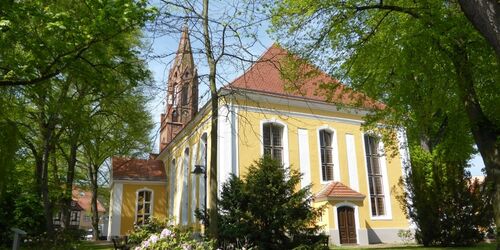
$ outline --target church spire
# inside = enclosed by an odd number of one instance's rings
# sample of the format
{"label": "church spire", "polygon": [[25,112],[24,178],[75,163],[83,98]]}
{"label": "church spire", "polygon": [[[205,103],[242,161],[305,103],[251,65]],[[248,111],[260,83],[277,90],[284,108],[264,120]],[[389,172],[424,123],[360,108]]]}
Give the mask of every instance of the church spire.
{"label": "church spire", "polygon": [[177,67],[181,67],[183,68],[187,67],[191,68],[195,68],[189,36],[189,31],[187,26],[184,26],[179,43],[178,49],[174,63],[173,68]]}
{"label": "church spire", "polygon": [[174,62],[169,72],[167,96],[167,101],[165,113],[161,115],[160,142],[160,151],[170,143],[171,141],[196,114],[198,110],[198,79],[197,70],[194,63],[189,36],[188,26],[184,26]]}

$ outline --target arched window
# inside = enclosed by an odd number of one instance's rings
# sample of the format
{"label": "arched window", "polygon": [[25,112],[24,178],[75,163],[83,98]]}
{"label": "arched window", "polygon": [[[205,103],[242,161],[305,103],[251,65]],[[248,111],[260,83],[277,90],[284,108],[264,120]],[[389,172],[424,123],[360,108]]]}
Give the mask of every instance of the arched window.
{"label": "arched window", "polygon": [[322,177],[322,181],[332,181],[334,178],[333,149],[332,145],[333,137],[333,132],[323,129],[319,131],[320,150],[321,168]]}
{"label": "arched window", "polygon": [[275,123],[263,123],[263,137],[264,155],[267,155],[276,160],[281,164],[283,164],[283,126],[279,124]]}
{"label": "arched window", "polygon": [[152,215],[153,197],[153,192],[150,190],[143,189],[138,191],[137,194],[136,205],[137,203],[136,216],[136,224],[139,225],[146,224],[151,216]]}
{"label": "arched window", "polygon": [[184,85],[182,88],[181,98],[182,102],[182,106],[187,106],[189,102],[189,87],[188,85]]}
{"label": "arched window", "polygon": [[383,173],[381,167],[380,161],[379,146],[379,138],[371,135],[365,135],[364,138],[366,158],[367,170],[369,184],[370,198],[372,216],[381,216],[385,215],[385,198],[383,186],[384,186],[383,179]]}
{"label": "arched window", "polygon": [[170,185],[169,198],[169,213],[170,217],[173,217],[174,216],[173,211],[174,213],[174,205],[175,187],[176,187],[175,182],[175,172],[176,174],[175,168],[176,160],[174,159],[172,159],[170,166],[170,172],[169,176],[170,182],[169,187]]}

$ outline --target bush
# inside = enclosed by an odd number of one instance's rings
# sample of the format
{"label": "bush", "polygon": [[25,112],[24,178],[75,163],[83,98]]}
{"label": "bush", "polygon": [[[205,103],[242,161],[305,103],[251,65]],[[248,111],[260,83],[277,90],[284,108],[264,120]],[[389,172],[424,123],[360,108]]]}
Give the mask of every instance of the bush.
{"label": "bush", "polygon": [[70,249],[76,249],[80,242],[80,241],[85,234],[85,230],[77,229],[67,229],[63,231],[56,227],[53,237],[47,237],[47,233],[43,233],[38,235],[29,235],[24,239],[23,248],[30,249],[59,249],[63,250]]}
{"label": "bush", "polygon": [[[266,157],[256,162],[249,167],[247,176],[243,179],[233,176],[223,185],[219,207],[219,242],[225,249],[246,248],[254,247],[260,249],[292,249],[303,244],[303,240],[317,234],[320,228],[314,223],[321,214],[322,208],[312,208],[312,197],[309,187],[297,189],[300,183],[301,174],[296,171],[283,168],[276,160]],[[207,218],[199,218],[205,220]]]}
{"label": "bush", "polygon": [[152,250],[161,249],[184,250],[188,249],[193,250],[204,250],[213,249],[213,242],[198,241],[194,238],[192,233],[188,230],[170,225],[168,225],[168,219],[163,219],[152,218],[148,224],[135,227],[133,232],[129,233],[129,243],[136,246],[132,249],[139,250]]}
{"label": "bush", "polygon": [[493,219],[491,193],[488,188],[472,181],[470,175],[464,168],[468,165],[464,162],[454,162],[441,159],[438,151],[433,154],[417,148],[412,148],[411,169],[407,169],[407,175],[403,182],[408,190],[399,199],[405,204],[409,217],[416,223],[415,239],[426,246],[432,245],[451,246],[471,245],[483,240],[486,231],[490,230]]}

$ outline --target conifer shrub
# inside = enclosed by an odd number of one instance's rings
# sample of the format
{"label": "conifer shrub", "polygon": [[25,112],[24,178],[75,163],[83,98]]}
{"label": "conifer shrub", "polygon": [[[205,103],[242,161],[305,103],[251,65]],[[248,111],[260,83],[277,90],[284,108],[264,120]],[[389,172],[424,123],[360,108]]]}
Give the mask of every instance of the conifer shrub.
{"label": "conifer shrub", "polygon": [[248,169],[248,173],[242,178],[231,176],[229,180],[223,184],[221,196],[218,204],[219,212],[219,234],[218,241],[220,246],[225,249],[293,249],[299,247],[303,249],[319,249],[313,246],[318,242],[311,242],[310,238],[314,240],[320,229],[315,223],[321,214],[323,208],[314,208],[310,190],[310,186],[300,189],[301,174],[297,171],[285,168],[278,162],[268,157],[264,157],[252,164]]}

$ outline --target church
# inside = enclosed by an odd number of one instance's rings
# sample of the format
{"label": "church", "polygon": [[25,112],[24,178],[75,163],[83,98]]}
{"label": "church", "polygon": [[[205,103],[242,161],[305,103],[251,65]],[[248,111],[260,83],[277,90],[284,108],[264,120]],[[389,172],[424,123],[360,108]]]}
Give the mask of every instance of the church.
{"label": "church", "polygon": [[320,92],[320,83],[339,83],[310,64],[298,68],[299,73],[304,68],[315,69],[318,73],[293,83],[282,73],[287,61],[297,59],[275,43],[242,75],[218,91],[222,97],[218,109],[218,138],[211,138],[210,131],[211,127],[210,118],[212,113],[210,101],[202,107],[198,107],[198,75],[191,49],[188,28],[182,34],[175,60],[169,72],[166,108],[161,117],[159,154],[150,154],[149,160],[113,156],[112,163],[108,237],[128,234],[135,224],[144,224],[151,216],[173,218],[173,223],[200,230],[200,223],[195,217],[195,209],[205,207],[208,188],[202,175],[191,174],[195,168],[207,169],[210,177],[210,140],[217,140],[217,177],[219,195],[223,184],[231,174],[244,177],[248,167],[255,160],[266,154],[282,163],[283,167],[295,169],[302,173],[301,188],[310,185],[314,198],[314,206],[327,205],[318,223],[322,226],[325,234],[329,235],[330,244],[357,244],[390,243],[401,242],[397,232],[409,229],[410,223],[396,198],[403,190],[397,183],[404,174],[403,167],[409,161],[404,131],[395,131],[399,145],[394,152],[386,153],[389,149],[376,132],[364,131],[362,126],[364,117],[376,108],[384,108],[383,104],[367,99],[341,85],[330,95]]}

